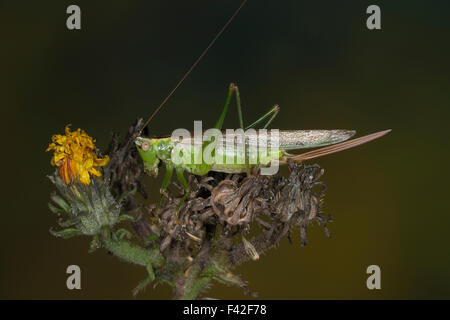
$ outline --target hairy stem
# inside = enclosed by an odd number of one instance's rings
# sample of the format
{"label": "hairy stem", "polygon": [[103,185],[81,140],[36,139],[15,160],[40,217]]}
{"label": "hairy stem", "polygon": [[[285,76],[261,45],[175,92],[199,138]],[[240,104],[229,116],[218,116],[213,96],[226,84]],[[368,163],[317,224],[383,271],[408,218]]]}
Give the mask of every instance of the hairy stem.
{"label": "hairy stem", "polygon": [[148,250],[132,243],[130,241],[123,239],[115,239],[112,237],[103,237],[101,240],[102,245],[109,251],[117,257],[128,262],[139,265],[143,266],[147,266],[149,263],[155,267],[158,267],[162,265],[164,259],[158,250]]}
{"label": "hairy stem", "polygon": [[212,279],[209,277],[201,276],[201,271],[200,266],[196,265],[191,267],[188,271],[189,273],[187,277],[185,278],[183,286],[183,290],[182,295],[177,299],[184,300],[192,300],[197,299],[200,293],[208,286]]}

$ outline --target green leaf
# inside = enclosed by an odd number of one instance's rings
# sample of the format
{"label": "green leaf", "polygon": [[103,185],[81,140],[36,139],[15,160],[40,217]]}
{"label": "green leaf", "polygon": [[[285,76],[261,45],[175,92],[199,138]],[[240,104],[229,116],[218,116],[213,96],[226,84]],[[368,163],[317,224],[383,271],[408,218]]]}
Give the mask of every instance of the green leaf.
{"label": "green leaf", "polygon": [[129,196],[133,194],[137,191],[137,189],[135,186],[132,190],[125,192],[121,195],[120,196],[117,200],[118,204],[119,203],[123,200]]}
{"label": "green leaf", "polygon": [[126,239],[130,239],[132,236],[131,232],[125,229],[121,228],[116,231],[116,234],[120,240]]}
{"label": "green leaf", "polygon": [[77,217],[78,218],[70,219],[63,221],[58,222],[58,224],[62,227],[67,228],[65,227],[70,227],[74,225],[75,225],[80,222],[80,219]]}
{"label": "green leaf", "polygon": [[152,234],[148,236],[146,240],[148,245],[149,244],[150,244],[157,240],[158,240],[159,236],[158,238],[158,235],[154,234]]}
{"label": "green leaf", "polygon": [[68,203],[61,197],[55,194],[53,194],[52,196],[51,194],[51,199],[57,204],[67,213],[71,212],[70,211],[70,207]]}
{"label": "green leaf", "polygon": [[68,228],[59,231],[55,231],[51,229],[49,231],[52,235],[56,237],[60,237],[64,239],[67,239],[75,236],[82,235],[84,234],[79,230],[74,228]]}
{"label": "green leaf", "polygon": [[58,215],[64,213],[66,212],[64,211],[62,211],[64,210],[55,206],[51,203],[48,203],[48,206],[50,210],[54,213]]}
{"label": "green leaf", "polygon": [[127,214],[121,214],[118,218],[117,220],[118,224],[120,222],[127,221],[134,222],[135,220],[136,219],[132,216]]}

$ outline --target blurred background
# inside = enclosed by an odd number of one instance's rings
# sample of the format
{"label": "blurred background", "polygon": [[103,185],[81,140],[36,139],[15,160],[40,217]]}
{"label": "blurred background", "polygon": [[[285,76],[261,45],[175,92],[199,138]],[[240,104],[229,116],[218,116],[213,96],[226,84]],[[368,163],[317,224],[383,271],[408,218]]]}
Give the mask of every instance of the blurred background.
{"label": "blurred background", "polygon": [[[258,261],[245,264],[236,270],[263,299],[450,299],[450,213],[448,208],[449,110],[450,94],[449,67],[450,45],[449,1],[260,1],[250,0],[236,19],[150,125],[151,134],[170,134],[174,128],[193,128],[193,120],[204,120],[204,126],[213,126],[219,115],[230,82],[236,82],[240,88],[246,124],[254,120],[278,102],[282,109],[272,127],[282,129],[354,129],[361,135],[389,128],[394,129],[388,136],[366,145],[314,161],[326,169],[323,181],[329,186],[323,210],[335,220],[329,226],[332,237],[327,239],[321,227],[313,224],[308,230],[309,245],[301,248],[298,232],[292,245],[285,238],[278,249],[271,250]],[[7,299],[132,299],[131,289],[146,276],[144,269],[124,263],[101,250],[88,255],[89,238],[63,240],[52,237],[47,230],[56,226],[56,219],[47,206],[53,186],[45,176],[53,172],[46,149],[52,134],[62,133],[66,124],[82,128],[97,139],[99,148],[105,149],[114,131],[123,134],[137,117],[148,117],[240,4],[240,0],[150,1],[5,1],[0,4],[1,67],[0,90],[2,145],[2,196],[0,286],[0,298]],[[223,299],[248,299],[240,289],[216,284],[205,295]],[[82,290],[69,291],[66,287],[66,267],[71,264],[80,265],[82,272]],[[371,3],[381,6],[382,29],[374,32],[366,28],[366,9]],[[82,30],[70,31],[66,28],[66,7],[71,4],[80,5]],[[368,290],[366,268],[373,263],[381,268],[381,290]],[[171,299],[173,293],[169,287],[162,286],[139,295],[138,299]],[[161,178],[146,180],[149,192],[157,199]],[[237,115],[231,111],[224,127],[237,127]]]}

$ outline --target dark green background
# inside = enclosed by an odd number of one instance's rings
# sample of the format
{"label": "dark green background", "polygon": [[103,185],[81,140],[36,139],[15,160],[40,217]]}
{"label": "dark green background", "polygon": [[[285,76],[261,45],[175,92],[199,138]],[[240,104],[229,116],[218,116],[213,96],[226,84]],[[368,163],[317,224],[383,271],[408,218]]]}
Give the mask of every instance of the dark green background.
{"label": "dark green background", "polygon": [[[449,1],[273,1],[250,0],[234,22],[151,124],[152,134],[169,134],[175,128],[193,128],[193,120],[204,120],[205,127],[215,122],[223,105],[228,84],[234,80],[240,87],[246,123],[252,121],[274,104],[279,103],[282,110],[273,126],[280,129],[356,129],[360,135],[391,128],[392,133],[378,141],[315,161],[327,169],[323,180],[329,186],[323,211],[333,215],[335,221],[330,224],[331,240],[316,224],[309,228],[309,245],[301,249],[297,232],[294,246],[284,240],[279,248],[237,269],[262,299],[352,298],[375,299],[450,298],[449,212],[448,208],[449,110]],[[132,298],[131,290],[145,275],[145,270],[119,261],[102,250],[88,255],[88,238],[56,239],[47,230],[57,223],[47,206],[50,193],[54,188],[45,176],[53,171],[49,163],[51,154],[44,152],[53,133],[62,133],[65,125],[71,123],[97,138],[99,147],[105,148],[113,130],[123,133],[136,118],[149,116],[236,8],[240,1],[4,1],[0,4],[1,72],[0,84],[2,163],[0,298],[64,298]],[[65,288],[66,266],[76,264],[82,268],[82,291],[70,291]],[[370,31],[365,27],[366,7],[377,3],[382,9],[382,31]],[[82,9],[82,31],[66,30],[66,6],[75,3]],[[366,287],[366,267],[372,264],[380,265],[382,272],[382,290],[369,291]],[[216,284],[206,295],[211,297],[246,299],[241,290]],[[173,297],[169,287],[160,287],[139,296],[144,299],[164,299]],[[156,200],[161,181],[148,178],[147,186]],[[226,120],[226,127],[236,127],[238,117],[234,114]]]}

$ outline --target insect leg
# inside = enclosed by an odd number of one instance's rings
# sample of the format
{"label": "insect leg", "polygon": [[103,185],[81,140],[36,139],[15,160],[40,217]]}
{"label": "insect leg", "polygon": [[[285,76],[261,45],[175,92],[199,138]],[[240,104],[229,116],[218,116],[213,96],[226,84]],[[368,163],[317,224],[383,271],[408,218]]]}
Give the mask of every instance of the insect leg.
{"label": "insect leg", "polygon": [[[240,102],[239,91],[237,87],[234,83],[231,83],[229,87],[228,93],[226,99],[225,104],[223,108],[219,118],[214,128],[220,130],[222,129],[223,123],[224,120],[227,113],[230,102],[234,92],[235,94],[236,92],[236,100],[238,108],[239,120],[241,124],[241,128],[243,128],[243,124],[241,106]],[[201,166],[203,166],[202,170],[205,174],[210,171],[211,165],[208,165],[204,164]],[[210,141],[204,141],[202,145],[202,154],[207,146],[212,142]]]}
{"label": "insect leg", "polygon": [[268,117],[271,116],[267,123],[265,124],[264,129],[268,127],[269,125],[274,119],[277,115],[280,110],[280,109],[279,105],[274,105],[268,112],[254,122],[250,125],[245,128],[246,129],[252,128],[264,120]]}
{"label": "insect leg", "polygon": [[[280,110],[279,105],[274,105],[268,112],[258,119],[253,123],[249,126],[244,129],[246,130],[252,128],[270,116],[269,120],[268,121],[263,128],[266,129],[273,120],[277,115],[279,111]],[[247,176],[249,176],[250,175],[250,171],[247,163],[246,162],[247,168]]]}
{"label": "insect leg", "polygon": [[229,104],[231,100],[233,93],[237,94],[236,95],[236,101],[238,110],[238,114],[240,123],[240,127],[243,128],[243,121],[241,107],[240,97],[238,87],[233,83],[231,83],[229,87],[229,88],[225,104],[222,110],[220,117],[215,126],[216,129],[222,129],[223,122],[227,113]]}
{"label": "insect leg", "polygon": [[189,194],[190,189],[189,186],[189,185],[186,180],[183,173],[184,173],[184,169],[181,167],[177,167],[176,170],[176,172],[178,180],[184,188],[185,192],[184,196],[182,198],[177,206],[177,210],[179,209]]}
{"label": "insect leg", "polygon": [[246,150],[244,127],[242,113],[241,103],[239,90],[237,86],[238,85],[236,85],[232,83],[229,88],[234,88],[236,98],[236,102],[239,120],[240,129],[242,129],[242,141],[244,148],[245,160],[247,176],[250,176],[250,170],[248,162],[248,150]]}
{"label": "insect leg", "polygon": [[173,172],[173,165],[170,163],[169,162],[166,166],[166,171],[165,176],[162,183],[160,190],[161,196],[159,204],[159,207],[161,207],[163,199],[163,196],[166,192],[168,186],[170,182]]}
{"label": "insect leg", "polygon": [[[223,108],[220,116],[214,128],[220,130],[222,129],[223,122],[225,118],[233,93],[236,92],[237,88],[232,82],[229,87],[228,93],[226,99],[225,104]],[[212,165],[202,164],[201,167],[203,174],[204,174],[208,173]],[[207,140],[203,142],[202,147],[202,154],[203,154],[206,148],[211,142],[212,141]]]}
{"label": "insect leg", "polygon": [[236,99],[237,111],[238,109],[239,124],[241,129],[244,129],[243,119],[242,112],[240,96],[239,90],[237,86],[238,85],[232,84],[230,85],[234,86]]}

